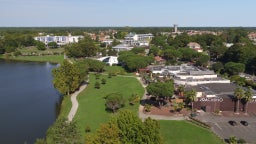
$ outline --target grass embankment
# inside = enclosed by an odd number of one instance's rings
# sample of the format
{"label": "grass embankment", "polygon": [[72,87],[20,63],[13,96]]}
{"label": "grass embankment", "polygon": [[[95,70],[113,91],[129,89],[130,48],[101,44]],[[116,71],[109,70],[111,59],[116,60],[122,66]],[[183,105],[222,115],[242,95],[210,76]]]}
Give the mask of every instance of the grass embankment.
{"label": "grass embankment", "polygon": [[47,62],[58,63],[62,63],[64,59],[64,56],[62,55],[47,55],[45,56],[21,56],[13,57],[11,56],[7,58],[3,57],[5,56],[0,56],[0,58],[6,59],[9,60],[26,61],[41,62]]}
{"label": "grass embankment", "polygon": [[136,78],[130,77],[115,76],[111,78],[108,78],[107,75],[101,75],[99,81],[98,79],[99,83],[101,78],[105,78],[106,79],[106,83],[104,86],[102,83],[100,89],[95,89],[94,86],[96,79],[94,74],[90,74],[90,78],[89,83],[90,83],[87,87],[83,92],[79,94],[78,99],[79,103],[79,107],[76,115],[75,116],[74,120],[77,121],[82,132],[82,136],[84,136],[84,131],[86,126],[90,127],[92,132],[95,132],[96,129],[98,129],[100,124],[103,123],[107,122],[113,113],[105,111],[105,101],[104,97],[109,94],[112,93],[121,93],[124,97],[126,100],[126,104],[124,108],[122,109],[128,109],[135,113],[138,113],[138,108],[139,104],[138,104],[131,106],[128,103],[128,98],[133,94],[139,94],[141,97],[144,93],[144,90]]}
{"label": "grass embankment", "polygon": [[60,112],[58,116],[58,118],[67,118],[68,115],[71,109],[72,105],[70,98],[70,96],[63,96],[63,100],[61,102]]}
{"label": "grass embankment", "polygon": [[161,133],[164,138],[165,143],[168,144],[172,144],[170,143],[177,144],[224,144],[214,133],[207,129],[203,128],[200,127],[185,121],[166,121],[162,120],[160,121],[159,121],[161,129]]}
{"label": "grass embankment", "polygon": [[43,51],[41,51],[37,49],[34,47],[25,47],[27,48],[22,48],[17,50],[21,52],[21,55],[19,56],[12,56],[15,55],[11,53],[6,55],[0,55],[0,58],[9,60],[26,61],[43,62],[61,63],[64,59],[64,57],[62,53],[64,52],[64,49],[62,48],[51,49],[47,49]]}

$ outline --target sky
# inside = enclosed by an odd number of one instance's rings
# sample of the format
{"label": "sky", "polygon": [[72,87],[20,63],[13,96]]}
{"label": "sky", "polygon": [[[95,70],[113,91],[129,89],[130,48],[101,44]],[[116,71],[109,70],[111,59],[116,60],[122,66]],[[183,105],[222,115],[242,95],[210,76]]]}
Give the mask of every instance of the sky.
{"label": "sky", "polygon": [[94,27],[103,26],[107,27],[126,26],[142,27],[149,26],[173,26],[173,24],[177,24],[182,27],[205,27],[209,26],[214,27],[234,27],[256,27],[256,11],[255,13],[256,0],[0,0],[0,27],[29,27],[33,26],[38,27],[47,26],[51,27],[60,26],[77,26]]}

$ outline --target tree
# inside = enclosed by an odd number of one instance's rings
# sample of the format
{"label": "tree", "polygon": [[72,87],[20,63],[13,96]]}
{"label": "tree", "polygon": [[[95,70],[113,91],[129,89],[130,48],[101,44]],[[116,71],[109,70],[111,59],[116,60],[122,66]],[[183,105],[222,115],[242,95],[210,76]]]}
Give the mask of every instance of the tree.
{"label": "tree", "polygon": [[95,135],[90,135],[86,137],[86,144],[121,144],[121,142],[119,136],[119,128],[117,126],[116,122],[112,121],[109,122],[105,124],[102,124],[98,130],[97,130]]}
{"label": "tree", "polygon": [[245,92],[244,97],[243,98],[246,104],[245,109],[245,113],[247,113],[248,107],[248,102],[252,100],[252,96],[253,97],[251,88],[249,87]]}
{"label": "tree", "polygon": [[160,49],[158,47],[154,46],[152,46],[151,48],[150,46],[149,53],[150,54],[154,54],[152,55],[156,56],[160,54]]}
{"label": "tree", "polygon": [[239,104],[241,99],[244,98],[245,94],[244,90],[240,87],[239,87],[237,88],[236,88],[234,92],[234,96],[236,100],[236,104],[237,102],[236,107],[236,112],[234,113],[239,113]]}
{"label": "tree", "polygon": [[54,144],[52,143],[59,144],[76,144],[81,143],[81,136],[80,131],[76,123],[77,122],[67,122],[66,119],[60,118],[61,119],[57,119],[53,126],[50,127],[47,131],[47,137],[46,142],[49,144]]}
{"label": "tree", "polygon": [[201,66],[207,67],[205,66],[207,66],[210,59],[211,58],[207,55],[202,54],[200,55],[199,56],[197,62],[196,60],[196,65]]}
{"label": "tree", "polygon": [[49,48],[57,48],[58,46],[59,45],[55,42],[51,42],[47,44]]}
{"label": "tree", "polygon": [[158,122],[158,121],[147,118],[143,123],[141,120],[138,116],[127,110],[124,110],[119,112],[111,118],[109,122],[105,124],[101,125],[100,129],[97,130],[96,133],[86,137],[86,143],[91,144],[124,144],[163,144],[163,140],[160,134],[160,126]]}
{"label": "tree", "polygon": [[116,119],[117,124],[120,130],[120,138],[122,143],[139,144],[146,144],[144,143],[153,144],[162,144],[163,142],[161,141],[160,130],[158,122],[154,120],[150,119],[148,120],[146,119],[144,123],[141,120],[138,116],[127,110],[122,110],[124,111],[121,111],[117,114]]}
{"label": "tree", "polygon": [[160,135],[160,127],[159,123],[155,120],[154,120],[149,117],[150,118],[147,118],[144,122],[144,128],[143,130],[144,132],[142,141],[147,144],[159,144],[163,143],[163,140],[161,136]]}
{"label": "tree", "polygon": [[88,70],[92,72],[102,72],[104,70],[105,64],[106,63],[97,60],[89,59],[84,59],[86,60],[78,61],[81,63],[88,66]]}
{"label": "tree", "polygon": [[225,64],[224,67],[226,72],[230,75],[236,75],[240,73],[245,71],[245,65],[241,63],[229,62]]}
{"label": "tree", "polygon": [[190,103],[192,108],[192,112],[193,110],[193,103],[196,99],[196,92],[193,88],[192,90],[189,90],[185,91],[185,96],[187,103]]}
{"label": "tree", "polygon": [[113,113],[117,112],[115,111],[122,107],[124,107],[125,103],[125,100],[121,94],[117,93],[112,93],[106,96],[106,101],[105,105],[107,109],[112,110]]}
{"label": "tree", "polygon": [[135,54],[143,54],[144,56],[145,52],[145,48],[141,47],[136,47],[132,49],[131,52],[133,52]]}
{"label": "tree", "polygon": [[81,40],[77,43],[70,44],[65,46],[65,51],[68,57],[80,58],[81,57],[88,57],[95,56],[98,50],[96,46],[92,40],[91,38],[90,40],[90,38],[86,36],[83,40]]}
{"label": "tree", "polygon": [[[174,90],[173,81],[168,81],[166,82],[162,82],[150,83],[146,88],[146,89],[148,93],[149,94],[153,96],[157,97],[157,99],[163,98],[167,99],[165,98],[171,98],[173,96]],[[159,106],[163,105],[163,101],[162,100],[158,100]]]}
{"label": "tree", "polygon": [[217,62],[213,64],[212,67],[212,68],[216,73],[220,73],[222,69],[223,71],[224,67],[222,63],[221,62]]}
{"label": "tree", "polygon": [[37,41],[36,44],[37,49],[40,50],[46,50],[45,44],[43,42]]}
{"label": "tree", "polygon": [[81,81],[80,82],[80,77],[81,79],[79,69],[77,65],[69,63],[67,60],[64,60],[60,67],[56,68],[52,70],[53,78],[53,82],[54,86],[60,93],[69,95],[70,93],[75,91],[80,85]]}

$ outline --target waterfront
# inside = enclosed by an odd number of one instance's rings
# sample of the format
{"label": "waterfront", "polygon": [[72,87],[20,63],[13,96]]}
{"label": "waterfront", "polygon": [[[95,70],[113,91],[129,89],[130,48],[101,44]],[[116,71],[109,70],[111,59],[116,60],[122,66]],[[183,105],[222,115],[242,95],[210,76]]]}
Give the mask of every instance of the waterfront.
{"label": "waterfront", "polygon": [[49,126],[53,124],[56,118],[58,112],[57,108],[60,101],[60,97],[59,93],[55,90],[52,84],[52,79],[51,72],[52,68],[58,66],[55,64],[46,63],[28,62],[22,62],[2,61],[0,60],[0,117],[0,133],[1,137],[0,139],[0,143],[12,144],[23,143],[25,142],[29,144],[34,142],[36,138],[43,138]]}

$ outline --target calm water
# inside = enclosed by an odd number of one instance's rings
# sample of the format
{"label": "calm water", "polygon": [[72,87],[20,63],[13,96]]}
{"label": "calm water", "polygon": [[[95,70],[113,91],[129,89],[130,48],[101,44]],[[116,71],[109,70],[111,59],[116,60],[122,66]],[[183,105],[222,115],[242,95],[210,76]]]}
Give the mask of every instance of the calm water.
{"label": "calm water", "polygon": [[52,82],[51,69],[57,66],[47,63],[21,62],[8,62],[0,60],[0,144],[23,144],[25,141],[29,144],[34,143],[36,138],[43,138],[49,126],[53,124],[56,118],[57,114],[57,110],[56,108],[59,103],[60,99],[60,95],[54,88]]}

